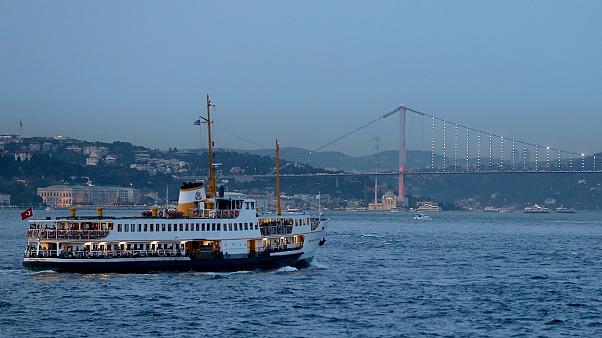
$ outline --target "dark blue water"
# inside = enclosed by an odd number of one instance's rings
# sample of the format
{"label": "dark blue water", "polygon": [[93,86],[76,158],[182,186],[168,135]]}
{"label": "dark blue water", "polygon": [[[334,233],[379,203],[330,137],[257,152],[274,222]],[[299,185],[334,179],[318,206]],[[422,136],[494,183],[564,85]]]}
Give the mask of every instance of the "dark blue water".
{"label": "dark blue water", "polygon": [[526,215],[521,213],[495,214],[453,212],[433,214],[433,221],[413,221],[410,214],[332,213],[327,246],[320,250],[312,267],[298,271],[292,268],[234,273],[167,273],[136,275],[116,274],[81,275],[46,272],[33,273],[22,269],[20,263],[26,227],[18,220],[18,210],[0,210],[0,335],[24,337],[47,336],[295,336],[602,336],[602,213],[584,213],[573,215]]}

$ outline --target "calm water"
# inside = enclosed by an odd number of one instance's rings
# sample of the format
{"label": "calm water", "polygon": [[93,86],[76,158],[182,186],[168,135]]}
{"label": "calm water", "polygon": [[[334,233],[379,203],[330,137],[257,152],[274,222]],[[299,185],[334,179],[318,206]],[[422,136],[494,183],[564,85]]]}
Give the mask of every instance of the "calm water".
{"label": "calm water", "polygon": [[46,272],[32,273],[21,268],[20,261],[24,243],[25,228],[16,210],[0,210],[0,334],[4,336],[204,336],[208,335],[235,336],[476,336],[480,335],[495,336],[602,336],[602,213],[584,213],[573,215],[525,215],[521,213],[495,214],[451,212],[433,213],[433,221],[414,221],[409,213],[368,214],[364,213],[332,213],[327,245],[320,251],[313,266],[304,270],[285,268],[275,271],[257,271],[219,274],[211,273],[167,273],[136,275],[112,274],[87,275]]}

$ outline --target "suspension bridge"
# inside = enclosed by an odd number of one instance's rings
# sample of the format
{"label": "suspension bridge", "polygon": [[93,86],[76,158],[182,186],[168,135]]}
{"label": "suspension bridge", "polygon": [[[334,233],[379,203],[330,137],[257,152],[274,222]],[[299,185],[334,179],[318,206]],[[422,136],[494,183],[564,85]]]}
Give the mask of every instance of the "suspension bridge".
{"label": "suspension bridge", "polygon": [[[402,204],[405,199],[405,177],[411,175],[475,175],[498,174],[598,174],[602,172],[602,164],[595,154],[580,153],[552,145],[543,145],[524,139],[505,137],[496,132],[477,129],[464,124],[444,119],[434,114],[426,113],[401,104],[394,109],[371,120],[315,149],[309,154],[323,150],[383,120],[395,117],[399,117],[399,161],[397,170],[362,172],[335,172],[307,174],[290,174],[282,173],[280,177],[295,177],[398,176],[399,200]],[[407,131],[406,120],[410,113],[430,122],[430,166],[407,170]],[[253,175],[257,177],[269,177],[274,175]]]}

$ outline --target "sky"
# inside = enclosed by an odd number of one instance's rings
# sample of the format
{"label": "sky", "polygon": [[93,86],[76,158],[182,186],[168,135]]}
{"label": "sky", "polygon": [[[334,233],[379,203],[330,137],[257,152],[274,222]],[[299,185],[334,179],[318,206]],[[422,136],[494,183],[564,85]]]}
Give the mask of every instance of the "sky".
{"label": "sky", "polygon": [[[19,120],[23,122],[23,136],[64,136],[95,141],[126,141],[155,148],[195,148],[201,144],[198,128],[192,124],[204,110],[205,93],[209,93],[215,105],[215,142],[218,147],[250,149],[272,146],[276,137],[282,146],[315,149],[402,104],[480,129],[577,152],[602,151],[602,1],[399,1],[0,1],[0,133],[19,133]],[[374,136],[381,137],[380,149],[394,149],[398,143],[397,117],[381,121],[327,149],[358,155],[374,152]],[[408,134],[424,140],[427,130],[418,119],[410,124]]]}

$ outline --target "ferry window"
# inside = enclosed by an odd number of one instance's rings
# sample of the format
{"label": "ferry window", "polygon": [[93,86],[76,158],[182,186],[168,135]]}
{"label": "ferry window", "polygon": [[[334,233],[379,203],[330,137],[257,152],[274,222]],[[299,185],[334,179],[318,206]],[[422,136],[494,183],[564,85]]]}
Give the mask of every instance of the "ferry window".
{"label": "ferry window", "polygon": [[201,226],[201,231],[205,231],[205,223],[202,223]]}
{"label": "ferry window", "polygon": [[251,203],[251,209],[255,209],[255,205],[254,204],[256,203],[252,202]]}
{"label": "ferry window", "polygon": [[152,233],[154,230],[154,225],[152,224],[150,224],[150,229],[149,229]]}
{"label": "ferry window", "polygon": [[240,230],[243,230],[243,223],[239,223],[239,226]]}
{"label": "ferry window", "polygon": [[185,223],[185,231],[189,231],[189,224],[187,223]]}
{"label": "ferry window", "polygon": [[227,226],[229,227],[229,231],[233,231],[233,224],[231,223]]}
{"label": "ferry window", "polygon": [[131,250],[131,244],[127,244],[127,250]]}
{"label": "ferry window", "polygon": [[161,226],[161,231],[165,231],[166,230],[166,226],[167,225],[163,224]]}
{"label": "ferry window", "polygon": [[118,224],[118,229],[117,230],[118,232],[122,232],[122,224]]}
{"label": "ferry window", "polygon": [[224,231],[228,231],[228,224],[224,224]]}
{"label": "ferry window", "polygon": [[217,231],[221,231],[221,223],[218,223],[217,226]]}
{"label": "ferry window", "polygon": [[183,224],[179,224],[179,231],[183,231]]}
{"label": "ferry window", "polygon": [[212,231],[215,231],[216,227],[216,224],[214,223],[212,223]]}
{"label": "ferry window", "polygon": [[248,225],[248,223],[244,223],[244,226],[245,230],[249,230]]}
{"label": "ferry window", "polygon": [[158,233],[159,229],[159,224],[156,224],[156,230]]}
{"label": "ferry window", "polygon": [[199,231],[199,225],[201,224],[197,223],[196,224],[196,231]]}
{"label": "ferry window", "polygon": [[124,232],[128,232],[129,231],[129,227],[128,224],[124,224]]}
{"label": "ferry window", "polygon": [[171,224],[168,224],[168,231],[169,231],[173,230],[171,228]]}
{"label": "ferry window", "polygon": [[130,228],[131,232],[135,232],[135,224],[131,224],[131,230]]}
{"label": "ferry window", "polygon": [[234,224],[234,231],[238,231],[238,227],[236,226],[239,224],[235,223]]}
{"label": "ferry window", "polygon": [[258,223],[255,223],[255,230],[258,230],[259,228],[259,227]]}
{"label": "ferry window", "polygon": [[142,224],[138,224],[138,232],[141,232],[142,230]]}
{"label": "ferry window", "polygon": [[144,224],[144,231],[147,232],[148,230],[148,224]]}

